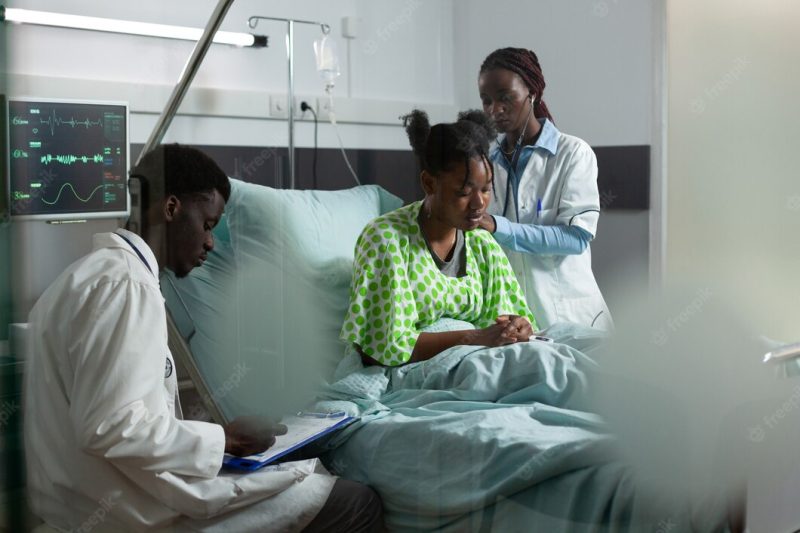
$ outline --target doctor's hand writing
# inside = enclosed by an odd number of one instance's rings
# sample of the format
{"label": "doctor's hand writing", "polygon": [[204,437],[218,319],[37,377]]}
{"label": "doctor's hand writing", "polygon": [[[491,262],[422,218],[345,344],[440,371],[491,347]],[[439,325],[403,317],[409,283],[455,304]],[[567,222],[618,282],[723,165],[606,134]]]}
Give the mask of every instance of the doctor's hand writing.
{"label": "doctor's hand writing", "polygon": [[286,425],[274,423],[267,419],[258,417],[239,417],[223,427],[225,434],[225,452],[237,456],[246,456],[263,452],[275,443],[275,436],[285,434],[287,430]]}

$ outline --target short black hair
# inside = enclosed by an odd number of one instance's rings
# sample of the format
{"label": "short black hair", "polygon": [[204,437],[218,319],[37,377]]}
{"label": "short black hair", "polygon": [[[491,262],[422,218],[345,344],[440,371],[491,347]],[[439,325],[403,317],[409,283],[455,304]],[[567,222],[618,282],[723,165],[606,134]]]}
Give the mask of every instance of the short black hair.
{"label": "short black hair", "polygon": [[173,194],[181,200],[192,197],[201,196],[217,190],[227,203],[230,196],[231,186],[228,177],[212,158],[198,149],[176,143],[160,145],[148,152],[131,171],[131,177],[144,178],[143,190],[147,191],[146,205],[152,205]]}
{"label": "short black hair", "polygon": [[441,172],[451,170],[454,165],[463,162],[467,172],[465,183],[469,178],[469,159],[478,158],[487,163],[493,176],[493,168],[488,157],[489,146],[496,134],[489,118],[481,111],[473,110],[459,113],[457,123],[442,123],[431,126],[427,114],[423,111],[416,109],[401,118],[414,153],[417,156],[421,169],[437,177]]}

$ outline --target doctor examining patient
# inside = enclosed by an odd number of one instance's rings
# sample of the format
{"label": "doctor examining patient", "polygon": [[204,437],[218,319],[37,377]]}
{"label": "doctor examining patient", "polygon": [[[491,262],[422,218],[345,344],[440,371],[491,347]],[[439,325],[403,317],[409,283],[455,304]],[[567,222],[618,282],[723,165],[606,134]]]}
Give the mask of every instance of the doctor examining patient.
{"label": "doctor examining patient", "polygon": [[[596,160],[591,148],[582,140],[558,132],[542,97],[545,84],[536,55],[529,50],[508,48],[492,52],[480,66],[479,89],[485,112],[461,112],[456,123],[430,125],[426,113],[416,110],[402,119],[421,171],[420,178],[425,198],[376,219],[365,228],[357,242],[350,304],[340,338],[356,347],[364,363],[396,366],[429,359],[455,345],[497,346],[528,341],[536,329],[564,320],[600,329],[611,329],[611,318],[591,272],[589,243],[596,231],[599,209]],[[477,328],[434,333],[423,331],[444,317],[470,323]],[[505,134],[495,142],[495,125]]]}

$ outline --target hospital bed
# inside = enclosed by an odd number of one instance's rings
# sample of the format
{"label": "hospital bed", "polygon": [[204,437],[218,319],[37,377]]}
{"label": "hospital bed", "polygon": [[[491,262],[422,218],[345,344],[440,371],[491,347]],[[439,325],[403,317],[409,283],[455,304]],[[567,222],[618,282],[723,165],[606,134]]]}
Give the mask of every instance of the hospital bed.
{"label": "hospital bed", "polygon": [[[178,365],[189,368],[205,404],[210,405],[214,420],[224,421],[241,414],[272,414],[305,408],[313,398],[322,399],[316,409],[353,409],[363,420],[315,449],[333,472],[378,486],[385,501],[389,526],[396,530],[514,530],[522,524],[539,524],[542,530],[631,530],[630,515],[637,512],[626,468],[607,456],[605,434],[589,435],[597,422],[590,414],[552,409],[549,426],[558,426],[565,419],[557,434],[579,428],[586,433],[566,438],[556,446],[543,445],[530,461],[513,454],[521,439],[505,432],[516,423],[512,415],[505,425],[486,422],[483,405],[459,418],[450,412],[416,426],[408,419],[431,414],[433,404],[410,406],[427,392],[421,389],[416,397],[381,396],[381,379],[415,379],[413,370],[401,376],[372,369],[345,380],[333,376],[347,349],[337,338],[346,309],[354,244],[361,229],[368,220],[400,205],[400,200],[376,186],[366,186],[340,191],[304,191],[278,190],[233,180],[232,194],[222,221],[215,230],[216,246],[205,265],[185,278],[162,283],[169,308],[182,338],[181,346],[170,345]],[[772,530],[770,522],[800,525],[782,500],[776,500],[768,479],[758,479],[751,489],[749,511],[764,531]],[[455,480],[447,467],[431,476],[429,472],[452,462],[460,441],[467,442],[482,428],[492,428],[507,460],[494,458],[489,447],[468,445],[461,450],[476,473],[469,479]],[[394,465],[387,465],[384,458],[369,452],[404,434],[419,442],[418,457],[400,457]],[[653,531],[682,531],[689,525],[688,512],[650,517]],[[591,354],[596,338],[569,328],[552,333],[569,346]],[[410,496],[415,486],[435,480],[443,488],[430,494],[438,511]],[[448,498],[446,492],[456,481],[484,493],[485,500]],[[770,360],[795,357],[798,350],[773,350]],[[426,434],[441,439],[422,451]],[[780,480],[785,491],[798,486],[793,479]],[[187,415],[202,415],[204,410],[193,407]],[[490,480],[502,490],[488,489],[486,480]],[[483,465],[492,465],[493,472],[482,470]],[[410,510],[419,505],[420,517]],[[411,477],[401,484],[391,480]],[[780,509],[765,510],[780,503]]]}

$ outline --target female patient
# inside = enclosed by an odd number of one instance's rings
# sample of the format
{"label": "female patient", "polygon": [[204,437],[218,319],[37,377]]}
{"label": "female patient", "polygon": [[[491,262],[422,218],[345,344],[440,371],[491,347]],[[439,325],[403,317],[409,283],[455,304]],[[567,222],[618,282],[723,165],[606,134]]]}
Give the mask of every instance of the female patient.
{"label": "female patient", "polygon": [[[478,228],[492,193],[493,170],[487,154],[494,132],[483,114],[475,111],[460,114],[457,123],[430,125],[426,113],[416,110],[403,118],[410,143],[422,169],[420,179],[426,198],[374,219],[362,232],[356,245],[354,273],[349,309],[341,334],[342,340],[355,344],[366,363],[396,366],[429,359],[448,348],[458,345],[498,346],[528,340],[533,333],[535,322],[504,252],[488,232]],[[431,333],[420,332],[441,318],[451,318],[469,322],[480,329]]]}

